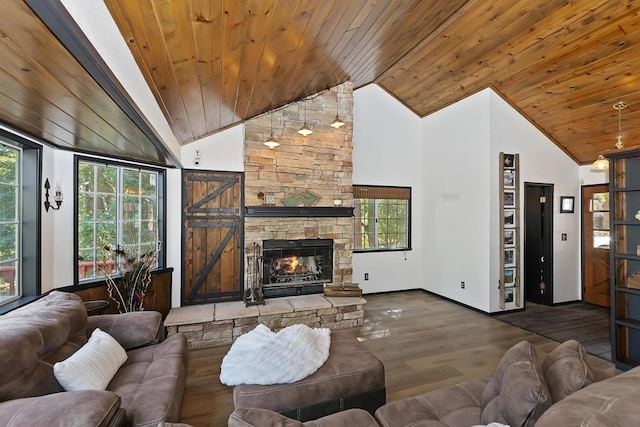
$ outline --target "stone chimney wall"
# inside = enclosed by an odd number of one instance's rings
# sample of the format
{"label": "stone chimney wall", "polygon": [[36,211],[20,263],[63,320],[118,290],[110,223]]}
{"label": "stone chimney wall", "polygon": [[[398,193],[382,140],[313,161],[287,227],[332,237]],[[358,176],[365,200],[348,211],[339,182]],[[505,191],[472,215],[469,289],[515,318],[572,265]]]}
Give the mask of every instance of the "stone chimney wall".
{"label": "stone chimney wall", "polygon": [[[306,99],[306,121],[314,133],[306,138],[296,132],[305,122],[305,102],[301,101],[245,122],[245,205],[250,206],[262,205],[272,197],[276,206],[284,206],[283,199],[299,196],[303,193],[310,193],[318,199],[313,206],[334,206],[334,199],[341,199],[344,207],[353,207],[352,175],[353,87],[350,81]],[[265,218],[245,217],[245,237],[246,253],[253,249],[253,244],[269,239],[334,238],[334,282],[351,284],[352,277],[353,218]],[[271,113],[273,117],[273,135],[281,145],[272,150],[263,144],[271,134]],[[336,130],[329,126],[336,116],[336,97],[339,108],[338,115],[346,125]]]}

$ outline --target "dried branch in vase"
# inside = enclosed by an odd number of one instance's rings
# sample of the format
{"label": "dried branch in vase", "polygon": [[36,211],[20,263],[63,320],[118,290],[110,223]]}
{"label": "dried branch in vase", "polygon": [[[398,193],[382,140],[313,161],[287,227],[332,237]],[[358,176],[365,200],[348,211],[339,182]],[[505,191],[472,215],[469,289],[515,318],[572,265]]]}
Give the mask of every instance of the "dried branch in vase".
{"label": "dried branch in vase", "polygon": [[115,303],[120,313],[136,311],[143,311],[146,307],[146,300],[151,280],[151,270],[156,267],[158,255],[161,246],[159,240],[155,248],[138,254],[138,248],[133,246],[134,252],[120,245],[113,247],[107,246],[103,247],[103,254],[104,262],[100,264],[100,268],[105,275],[108,294]]}

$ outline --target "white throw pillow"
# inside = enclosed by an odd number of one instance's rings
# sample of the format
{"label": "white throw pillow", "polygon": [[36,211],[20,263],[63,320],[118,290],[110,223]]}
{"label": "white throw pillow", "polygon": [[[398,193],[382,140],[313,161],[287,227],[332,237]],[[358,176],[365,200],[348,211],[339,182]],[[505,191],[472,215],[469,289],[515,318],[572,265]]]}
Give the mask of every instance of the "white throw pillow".
{"label": "white throw pillow", "polygon": [[65,360],[54,364],[53,368],[55,377],[66,391],[91,390],[105,390],[111,380],[127,358],[126,352],[114,338],[99,329],[95,329],[87,343]]}

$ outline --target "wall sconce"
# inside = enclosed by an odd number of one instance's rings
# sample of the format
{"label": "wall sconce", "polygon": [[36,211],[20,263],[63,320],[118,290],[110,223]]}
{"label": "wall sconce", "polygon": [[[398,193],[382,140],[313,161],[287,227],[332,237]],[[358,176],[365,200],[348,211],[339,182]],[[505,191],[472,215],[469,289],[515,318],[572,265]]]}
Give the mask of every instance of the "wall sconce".
{"label": "wall sconce", "polygon": [[50,184],[48,178],[44,182],[45,194],[45,199],[44,203],[45,209],[48,212],[49,209],[58,210],[63,202],[63,195],[61,191],[61,185],[60,181],[57,181],[54,189],[55,195],[54,193],[53,199],[56,205],[55,208],[49,200],[49,196]]}

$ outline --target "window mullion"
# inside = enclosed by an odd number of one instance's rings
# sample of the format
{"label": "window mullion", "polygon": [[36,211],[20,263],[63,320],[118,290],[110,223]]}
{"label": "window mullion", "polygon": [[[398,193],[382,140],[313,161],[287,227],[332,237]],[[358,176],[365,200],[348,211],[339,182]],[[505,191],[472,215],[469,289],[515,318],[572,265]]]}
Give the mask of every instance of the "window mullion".
{"label": "window mullion", "polygon": [[374,199],[374,246],[376,249],[379,248],[379,217],[378,213],[379,205],[379,199]]}
{"label": "window mullion", "polygon": [[123,225],[122,225],[124,197],[124,185],[123,180],[124,172],[124,168],[118,168],[116,187],[116,211],[115,215],[116,227],[116,244],[123,244]]}
{"label": "window mullion", "polygon": [[93,177],[94,177],[92,185],[92,202],[93,240],[93,271],[95,276],[98,271],[98,261],[101,254],[99,251],[97,237],[97,230],[98,226],[97,219],[98,197],[98,165],[93,165]]}

